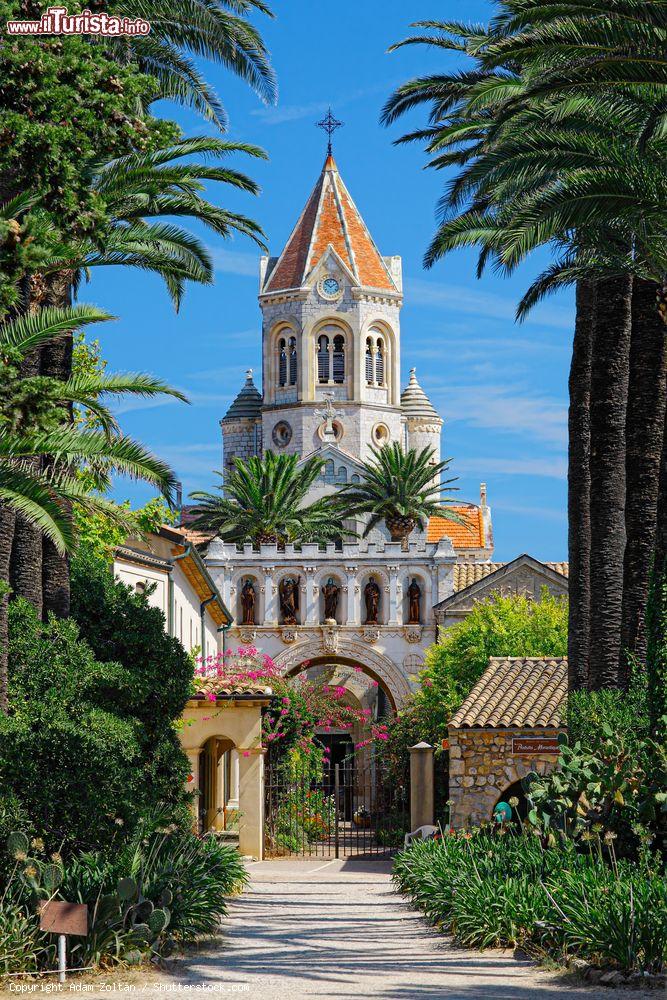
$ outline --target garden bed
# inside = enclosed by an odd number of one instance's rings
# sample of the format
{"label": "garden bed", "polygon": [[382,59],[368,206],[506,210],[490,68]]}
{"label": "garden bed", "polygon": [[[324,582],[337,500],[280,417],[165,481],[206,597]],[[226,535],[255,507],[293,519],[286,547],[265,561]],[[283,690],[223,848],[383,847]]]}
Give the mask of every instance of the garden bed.
{"label": "garden bed", "polygon": [[451,932],[460,943],[476,948],[516,946],[535,958],[547,957],[565,965],[576,959],[603,972],[619,972],[640,980],[661,975],[667,962],[667,886],[656,858],[645,854],[638,864],[619,860],[610,865],[602,855],[599,843],[589,842],[589,849],[583,853],[567,841],[556,847],[545,847],[538,836],[489,827],[416,844],[396,858],[393,875],[396,886],[423,912],[429,921]]}

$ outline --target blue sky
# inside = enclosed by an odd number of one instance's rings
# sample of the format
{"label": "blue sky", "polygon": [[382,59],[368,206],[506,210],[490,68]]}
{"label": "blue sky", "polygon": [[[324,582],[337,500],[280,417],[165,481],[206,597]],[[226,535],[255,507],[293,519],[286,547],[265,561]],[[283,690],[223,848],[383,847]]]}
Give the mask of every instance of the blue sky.
{"label": "blue sky", "polygon": [[[442,454],[451,458],[462,499],[478,500],[480,481],[486,481],[493,513],[497,560],[507,560],[525,551],[545,560],[566,558],[566,456],[567,378],[573,323],[572,295],[565,294],[546,301],[522,326],[514,323],[515,302],[548,258],[535,259],[509,280],[490,273],[476,280],[473,253],[457,252],[426,272],[420,262],[434,228],[435,208],[445,177],[424,169],[425,158],[419,148],[391,145],[401,132],[424,123],[422,113],[389,130],[379,126],[380,109],[391,90],[409,77],[456,65],[457,55],[415,48],[388,55],[387,46],[408,34],[408,21],[422,18],[485,19],[493,7],[479,0],[456,2],[381,0],[340,0],[335,6],[311,0],[275,0],[276,20],[262,25],[279,78],[279,105],[266,108],[247,87],[216,67],[205,67],[229,111],[231,137],[263,145],[270,161],[236,161],[263,186],[260,198],[211,189],[212,198],[258,219],[266,231],[272,253],[279,253],[321,169],[326,139],[314,125],[329,106],[346,125],[335,136],[335,155],[342,175],[382,253],[402,255],[405,293],[402,315],[402,375],[404,384],[411,366],[445,420]],[[216,263],[216,283],[211,287],[189,287],[178,316],[158,278],[113,268],[98,271],[79,298],[107,308],[120,318],[96,331],[111,369],[152,371],[185,391],[192,403],[127,401],[118,407],[123,427],[172,463],[188,491],[209,487],[221,462],[220,419],[242,383],[247,366],[259,371],[261,326],[257,301],[258,251],[248,240],[225,241],[202,231]],[[147,489],[122,482],[116,495],[139,501],[151,495]],[[209,131],[193,114],[174,114],[190,135]]]}

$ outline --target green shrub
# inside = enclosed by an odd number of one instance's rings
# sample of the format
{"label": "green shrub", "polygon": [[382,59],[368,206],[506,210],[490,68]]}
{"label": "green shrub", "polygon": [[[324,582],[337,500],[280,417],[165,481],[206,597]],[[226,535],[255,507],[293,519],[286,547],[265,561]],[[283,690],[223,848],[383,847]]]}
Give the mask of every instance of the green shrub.
{"label": "green shrub", "polygon": [[640,865],[614,861],[611,867],[595,852],[579,854],[570,840],[547,848],[539,837],[523,832],[518,834],[490,828],[446,836],[439,840],[417,842],[395,859],[393,881],[431,921],[451,929],[461,943],[480,947],[518,945],[559,958],[569,955],[631,971],[658,971],[667,960],[667,888],[661,871],[655,870],[655,859],[645,854]]}
{"label": "green shrub", "polygon": [[49,948],[46,936],[39,931],[39,925],[35,915],[22,906],[5,899],[0,906],[0,978],[11,974],[20,973],[30,974],[39,970],[44,963]]}

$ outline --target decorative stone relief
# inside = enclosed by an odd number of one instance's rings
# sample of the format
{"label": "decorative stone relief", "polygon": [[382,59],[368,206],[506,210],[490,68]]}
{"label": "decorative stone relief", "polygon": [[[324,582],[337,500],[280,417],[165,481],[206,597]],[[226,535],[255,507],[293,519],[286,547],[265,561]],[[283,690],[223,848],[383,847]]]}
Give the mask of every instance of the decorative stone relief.
{"label": "decorative stone relief", "polygon": [[256,629],[249,627],[239,627],[239,636],[242,642],[248,644],[253,643],[255,639],[257,634]]}
{"label": "decorative stone relief", "polygon": [[332,625],[326,625],[321,627],[322,643],[322,647],[326,653],[336,653],[338,649],[339,637],[338,627]]}
{"label": "decorative stone relief", "polygon": [[297,636],[297,632],[296,627],[288,626],[281,629],[281,636],[283,643],[290,644],[296,641]]}
{"label": "decorative stone relief", "polygon": [[405,627],[404,632],[405,638],[408,643],[415,644],[421,642],[422,630],[421,626],[413,624]]}
{"label": "decorative stone relief", "polygon": [[362,636],[365,642],[372,644],[376,643],[380,636],[380,629],[373,627],[365,627],[362,632]]}

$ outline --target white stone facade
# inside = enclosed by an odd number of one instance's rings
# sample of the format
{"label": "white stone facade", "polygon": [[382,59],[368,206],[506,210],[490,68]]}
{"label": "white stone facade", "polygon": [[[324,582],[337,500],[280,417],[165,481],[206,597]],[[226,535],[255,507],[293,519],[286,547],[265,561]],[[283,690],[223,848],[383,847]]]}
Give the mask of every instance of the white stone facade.
{"label": "white stone facade", "polygon": [[[433,463],[440,461],[441,420],[411,371],[408,387],[401,393],[400,312],[403,294],[400,256],[381,257],[339,176],[336,165],[330,157],[282,255],[261,260],[259,302],[262,313],[263,370],[260,396],[251,375],[222,422],[225,468],[267,450],[303,456],[319,455],[324,464],[321,480],[313,489],[313,499],[359,477],[372,448],[398,441],[404,448],[433,448]],[[426,532],[413,532],[407,551],[388,540],[382,525],[367,540],[321,550],[317,546],[242,548],[213,539],[206,553],[206,565],[237,623],[242,621],[241,588],[249,578],[255,590],[255,625],[235,625],[227,638],[228,645],[254,643],[291,673],[310,665],[357,665],[377,680],[396,709],[406,700],[423,659],[423,651],[437,636],[433,607],[454,593],[454,566],[460,558],[486,560],[492,556],[490,517],[487,507],[480,515],[489,537],[455,547],[448,535],[428,542]],[[297,625],[281,625],[278,592],[280,581],[286,577],[299,578],[300,605]],[[372,575],[382,591],[378,624],[365,625],[363,590]],[[336,623],[325,621],[321,587],[331,577],[340,589]],[[407,589],[414,578],[421,588],[421,623],[409,623]]]}

